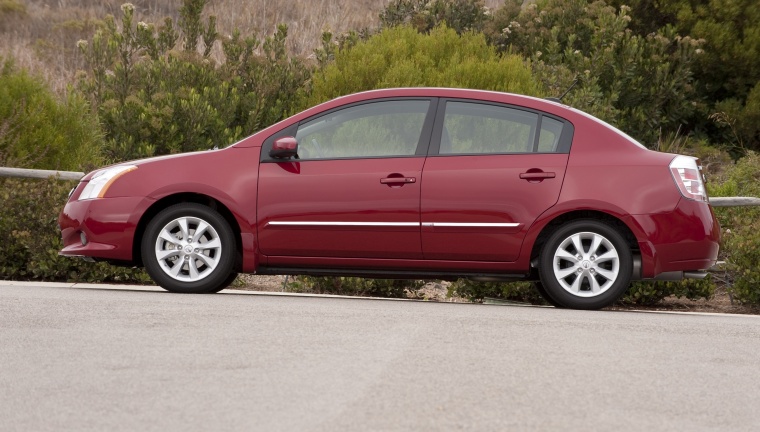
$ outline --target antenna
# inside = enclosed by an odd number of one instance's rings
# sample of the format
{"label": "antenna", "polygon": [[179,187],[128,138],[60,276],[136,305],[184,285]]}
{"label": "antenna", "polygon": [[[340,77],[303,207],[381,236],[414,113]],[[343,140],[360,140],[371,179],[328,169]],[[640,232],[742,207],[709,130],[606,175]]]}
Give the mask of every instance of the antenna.
{"label": "antenna", "polygon": [[579,80],[576,75],[576,77],[570,86],[562,95],[557,98],[555,97],[548,97],[544,100],[548,100],[553,102],[562,103],[562,99],[575,87]]}

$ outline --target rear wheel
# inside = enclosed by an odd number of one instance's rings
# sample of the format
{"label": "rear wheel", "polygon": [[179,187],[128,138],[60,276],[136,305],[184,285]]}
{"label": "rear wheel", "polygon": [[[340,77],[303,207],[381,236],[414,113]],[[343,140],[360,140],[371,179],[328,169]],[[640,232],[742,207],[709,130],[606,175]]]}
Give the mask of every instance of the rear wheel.
{"label": "rear wheel", "polygon": [[236,274],[234,267],[236,255],[236,246],[233,232],[226,220],[217,212],[209,207],[193,203],[182,203],[167,208],[158,213],[149,223],[142,241],[142,255],[146,270],[153,280],[167,291],[183,293],[213,293],[225,288],[233,281]]}
{"label": "rear wheel", "polygon": [[580,220],[566,224],[553,233],[541,250],[539,274],[548,301],[565,307],[579,309],[599,309],[610,305],[622,296],[628,288],[632,271],[632,256],[630,248],[621,234],[610,225],[594,220]]}
{"label": "rear wheel", "polygon": [[222,290],[230,286],[236,280],[238,276],[238,272],[233,271],[228,277],[218,288],[217,292]]}

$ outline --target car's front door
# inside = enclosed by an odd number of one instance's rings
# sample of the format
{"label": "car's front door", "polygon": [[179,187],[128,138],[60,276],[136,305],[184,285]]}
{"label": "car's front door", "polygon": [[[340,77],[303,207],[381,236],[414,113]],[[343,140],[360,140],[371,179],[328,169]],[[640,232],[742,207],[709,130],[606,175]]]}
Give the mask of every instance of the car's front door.
{"label": "car's front door", "polygon": [[423,253],[425,259],[465,261],[512,261],[517,260],[526,231],[540,214],[557,202],[565,172],[572,135],[572,125],[563,120],[537,112],[508,106],[457,100],[441,102],[434,130],[430,156],[426,162],[423,174],[421,213]]}
{"label": "car's front door", "polygon": [[435,110],[432,99],[395,99],[356,104],[320,115],[300,123],[295,134],[298,144],[298,159],[276,160],[268,157],[266,143],[263,148],[258,190],[258,241],[261,252],[270,257],[284,256],[356,258],[417,259],[422,258],[419,208],[421,176]]}

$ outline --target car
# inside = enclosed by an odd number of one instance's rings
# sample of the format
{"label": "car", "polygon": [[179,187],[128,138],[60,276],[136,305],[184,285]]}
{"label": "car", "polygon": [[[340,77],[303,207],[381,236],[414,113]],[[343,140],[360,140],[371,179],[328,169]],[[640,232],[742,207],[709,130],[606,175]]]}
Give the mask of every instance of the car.
{"label": "car", "polygon": [[547,302],[559,307],[594,310],[608,306],[623,296],[632,280],[669,280],[704,277],[718,256],[720,229],[708,200],[699,161],[694,157],[652,151],[607,123],[561,102],[501,92],[440,88],[402,88],[367,91],[337,98],[306,110],[224,148],[120,163],[87,174],[72,192],[58,220],[64,244],[61,255],[142,267],[165,290],[181,293],[215,293],[230,285],[239,273],[363,277],[397,279],[470,279],[478,281],[532,280]]}

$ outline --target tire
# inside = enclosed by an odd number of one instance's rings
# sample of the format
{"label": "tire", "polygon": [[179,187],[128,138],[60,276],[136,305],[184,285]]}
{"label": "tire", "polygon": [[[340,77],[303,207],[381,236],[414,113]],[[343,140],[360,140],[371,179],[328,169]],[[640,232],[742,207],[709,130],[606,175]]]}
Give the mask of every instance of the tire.
{"label": "tire", "polygon": [[629,286],[633,266],[631,250],[622,235],[613,227],[605,223],[594,220],[577,220],[562,226],[553,233],[544,245],[540,255],[539,276],[549,302],[564,307],[576,309],[600,309],[612,304],[624,294]]}
{"label": "tire", "polygon": [[141,245],[142,258],[147,272],[156,283],[168,291],[179,293],[215,293],[226,287],[234,280],[236,255],[236,245],[233,232],[226,220],[216,211],[206,206],[193,203],[181,203],[168,207],[160,212],[148,223]]}
{"label": "tire", "polygon": [[215,292],[218,292],[230,286],[236,279],[238,275],[238,272],[234,271],[233,272],[229,274],[227,279],[224,281],[222,283]]}
{"label": "tire", "polygon": [[556,308],[563,308],[563,306],[551,298],[541,282],[540,281],[536,281],[532,283],[539,293],[548,304]]}

